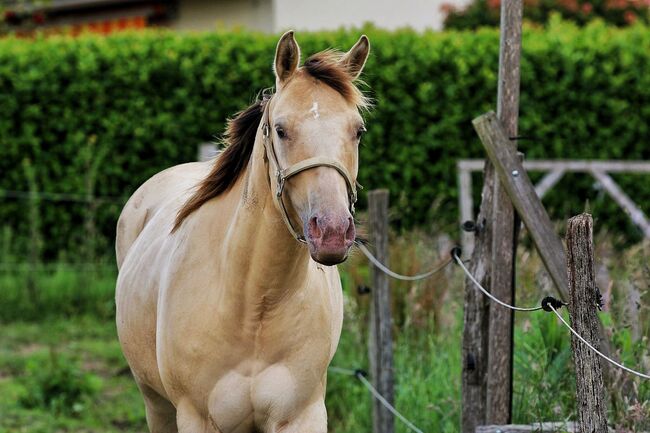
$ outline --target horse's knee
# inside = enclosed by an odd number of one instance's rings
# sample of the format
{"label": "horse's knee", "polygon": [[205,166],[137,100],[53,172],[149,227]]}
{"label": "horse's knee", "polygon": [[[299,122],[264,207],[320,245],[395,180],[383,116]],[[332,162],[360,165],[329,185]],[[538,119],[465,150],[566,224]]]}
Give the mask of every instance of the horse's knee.
{"label": "horse's knee", "polygon": [[325,401],[319,400],[304,408],[293,420],[281,421],[272,426],[270,432],[287,433],[327,433],[327,415],[324,402]]}
{"label": "horse's knee", "polygon": [[198,412],[191,402],[187,399],[181,399],[177,405],[177,423],[178,433],[219,433],[215,426],[211,426],[207,419]]}
{"label": "horse's knee", "polygon": [[172,403],[148,386],[143,384],[138,384],[144,399],[147,424],[151,433],[178,433],[176,418],[176,409]]}

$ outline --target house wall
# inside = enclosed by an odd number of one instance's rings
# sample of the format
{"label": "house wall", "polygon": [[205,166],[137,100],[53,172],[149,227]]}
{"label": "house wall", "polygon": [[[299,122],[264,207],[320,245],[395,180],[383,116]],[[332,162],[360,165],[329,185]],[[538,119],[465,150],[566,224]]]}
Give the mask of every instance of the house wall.
{"label": "house wall", "polygon": [[179,30],[213,30],[218,27],[224,27],[228,28],[239,27],[268,32],[273,32],[275,29],[272,10],[272,0],[179,0],[177,8],[177,14],[170,24],[170,27]]}
{"label": "house wall", "polygon": [[469,0],[315,0],[274,0],[274,13],[275,31],[282,31],[290,28],[311,30],[332,29],[341,27],[360,26],[367,22],[371,22],[375,25],[382,28],[391,29],[408,26],[418,30],[424,30],[429,28],[441,29],[444,16],[441,12],[441,5],[448,4],[459,6],[466,4]]}
{"label": "house wall", "polygon": [[288,29],[305,30],[317,30],[334,29],[342,27],[358,27],[368,22],[382,28],[393,29],[409,26],[417,30],[434,29],[441,29],[444,16],[441,11],[442,4],[451,4],[459,8],[470,0],[179,0],[177,14],[169,26],[179,30],[211,30],[217,27],[240,27],[267,32],[280,32]]}

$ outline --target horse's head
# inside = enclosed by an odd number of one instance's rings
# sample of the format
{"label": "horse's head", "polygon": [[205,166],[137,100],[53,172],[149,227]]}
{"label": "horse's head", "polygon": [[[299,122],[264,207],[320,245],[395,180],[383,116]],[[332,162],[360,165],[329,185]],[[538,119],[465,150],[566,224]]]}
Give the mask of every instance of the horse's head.
{"label": "horse's head", "polygon": [[[293,234],[308,245],[312,258],[322,264],[333,265],[344,261],[355,238],[355,227],[352,213],[356,194],[356,179],[358,168],[358,149],[360,138],[365,129],[360,110],[368,103],[353,82],[361,73],[369,52],[369,41],[365,35],[346,53],[341,55],[333,51],[326,51],[308,58],[303,66],[299,67],[300,51],[292,32],[287,32],[280,40],[277,47],[274,66],[276,77],[276,93],[269,104],[266,122],[267,152],[274,163],[269,165],[269,175],[272,180],[273,193],[280,196],[276,204]],[[289,175],[284,180],[279,171]]]}

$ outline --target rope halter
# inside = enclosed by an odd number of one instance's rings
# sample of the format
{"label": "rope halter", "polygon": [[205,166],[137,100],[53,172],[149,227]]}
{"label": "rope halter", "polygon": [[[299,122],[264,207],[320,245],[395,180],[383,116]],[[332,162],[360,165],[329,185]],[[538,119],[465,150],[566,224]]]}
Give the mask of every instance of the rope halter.
{"label": "rope halter", "polygon": [[293,226],[283,199],[283,194],[287,180],[300,173],[307,170],[319,167],[329,167],[334,169],[345,179],[348,195],[350,213],[354,215],[355,211],[354,206],[357,200],[357,194],[356,187],[363,188],[350,174],[343,164],[335,159],[322,156],[317,156],[300,161],[283,169],[279,163],[271,135],[271,129],[269,123],[270,98],[265,103],[264,111],[261,124],[262,130],[263,142],[265,150],[266,159],[273,162],[276,175],[275,174],[276,190],[275,199],[278,205],[283,220],[292,236],[298,241],[306,244],[306,240],[304,234],[300,234]]}

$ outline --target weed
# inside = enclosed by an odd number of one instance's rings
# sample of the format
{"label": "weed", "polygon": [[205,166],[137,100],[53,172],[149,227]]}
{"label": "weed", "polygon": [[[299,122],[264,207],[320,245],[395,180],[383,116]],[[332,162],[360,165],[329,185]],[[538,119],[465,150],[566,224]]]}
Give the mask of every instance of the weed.
{"label": "weed", "polygon": [[101,389],[101,378],[83,371],[77,363],[71,358],[58,354],[54,349],[50,349],[49,355],[45,360],[39,361],[32,359],[26,364],[25,373],[21,381],[25,391],[18,401],[26,408],[40,408],[49,410],[57,414],[77,414],[83,411],[90,402],[90,398]]}

